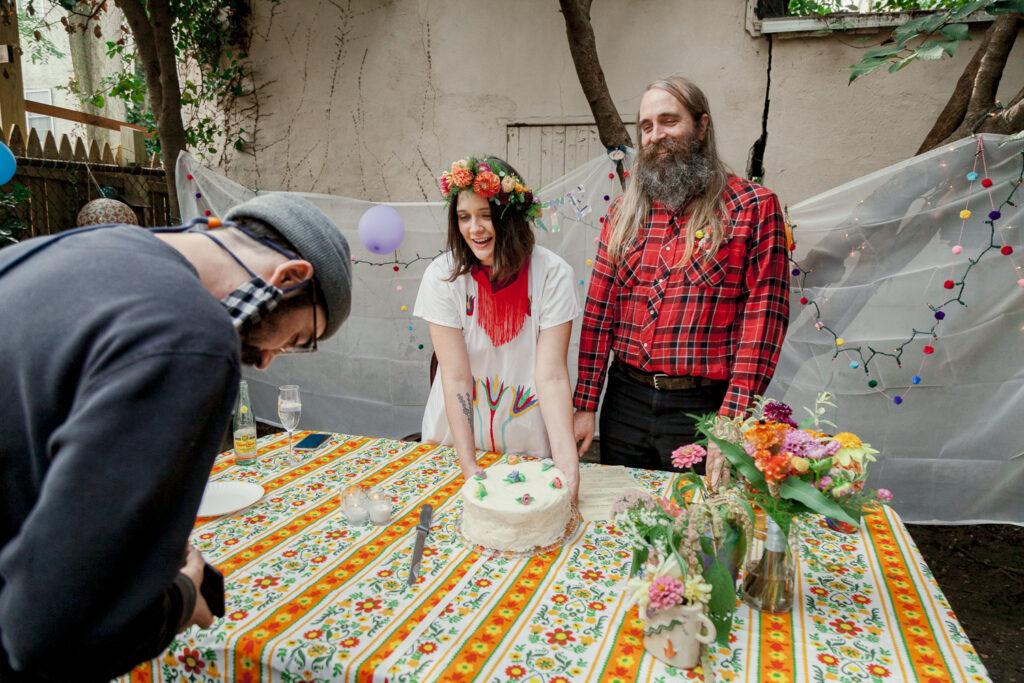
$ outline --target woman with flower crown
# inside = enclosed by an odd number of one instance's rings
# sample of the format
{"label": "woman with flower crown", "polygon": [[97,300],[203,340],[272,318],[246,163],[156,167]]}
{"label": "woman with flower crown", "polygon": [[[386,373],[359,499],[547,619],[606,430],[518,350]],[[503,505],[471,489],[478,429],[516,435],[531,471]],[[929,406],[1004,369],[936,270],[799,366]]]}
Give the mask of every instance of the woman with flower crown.
{"label": "woman with flower crown", "polygon": [[535,244],[530,222],[540,216],[541,205],[512,166],[494,156],[458,160],[437,180],[448,206],[447,252],[434,260],[424,273],[413,315],[428,321],[442,381],[433,383],[421,427],[423,441],[455,446],[465,479],[477,473],[476,450],[517,453],[550,458],[566,476],[574,499],[578,488],[578,457],[572,429],[571,390],[566,360],[572,322],[580,313],[572,268],[553,252]]}

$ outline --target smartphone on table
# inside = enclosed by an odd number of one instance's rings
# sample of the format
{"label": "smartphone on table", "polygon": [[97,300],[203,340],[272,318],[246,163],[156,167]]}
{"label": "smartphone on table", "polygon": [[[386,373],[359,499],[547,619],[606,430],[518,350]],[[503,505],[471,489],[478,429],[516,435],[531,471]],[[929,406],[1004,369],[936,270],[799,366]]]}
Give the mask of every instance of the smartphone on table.
{"label": "smartphone on table", "polygon": [[295,444],[295,450],[310,451],[317,449],[319,447],[330,438],[330,434],[320,433],[315,433],[308,435]]}

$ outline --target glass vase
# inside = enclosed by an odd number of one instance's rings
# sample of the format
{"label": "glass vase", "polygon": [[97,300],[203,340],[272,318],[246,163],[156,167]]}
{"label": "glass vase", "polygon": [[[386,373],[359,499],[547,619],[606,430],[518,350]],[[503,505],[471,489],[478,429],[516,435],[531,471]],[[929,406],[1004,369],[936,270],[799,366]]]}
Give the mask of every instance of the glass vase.
{"label": "glass vase", "polygon": [[[793,605],[796,569],[795,554],[791,549],[789,539],[784,535],[776,522],[770,517],[766,516],[764,548],[759,559],[748,564],[741,586],[741,596],[744,603],[760,611],[775,614],[789,612]],[[790,534],[795,533],[796,524],[794,520],[790,527]]]}

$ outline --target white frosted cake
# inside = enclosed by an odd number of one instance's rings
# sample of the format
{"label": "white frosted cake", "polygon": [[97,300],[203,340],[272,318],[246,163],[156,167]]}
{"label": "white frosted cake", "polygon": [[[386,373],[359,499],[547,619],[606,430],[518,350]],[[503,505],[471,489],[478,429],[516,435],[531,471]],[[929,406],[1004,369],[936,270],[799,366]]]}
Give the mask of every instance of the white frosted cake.
{"label": "white frosted cake", "polygon": [[518,552],[553,544],[563,536],[571,517],[570,493],[567,487],[565,475],[548,460],[538,461],[520,461],[513,464],[498,464],[483,470],[485,478],[471,477],[462,487],[461,494],[463,502],[462,533],[467,540],[490,549]]}

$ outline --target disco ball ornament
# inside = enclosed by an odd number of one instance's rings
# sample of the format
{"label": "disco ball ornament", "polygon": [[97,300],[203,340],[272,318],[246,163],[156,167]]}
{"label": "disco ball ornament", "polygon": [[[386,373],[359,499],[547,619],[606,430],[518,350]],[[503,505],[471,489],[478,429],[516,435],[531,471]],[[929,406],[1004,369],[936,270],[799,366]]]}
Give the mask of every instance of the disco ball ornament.
{"label": "disco ball ornament", "polygon": [[99,198],[90,201],[80,210],[77,216],[77,225],[80,227],[93,225],[112,224],[122,224],[139,225],[138,218],[130,206],[118,200],[107,198]]}

